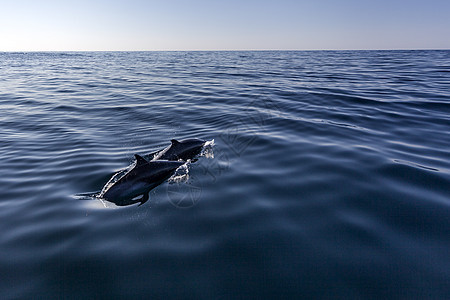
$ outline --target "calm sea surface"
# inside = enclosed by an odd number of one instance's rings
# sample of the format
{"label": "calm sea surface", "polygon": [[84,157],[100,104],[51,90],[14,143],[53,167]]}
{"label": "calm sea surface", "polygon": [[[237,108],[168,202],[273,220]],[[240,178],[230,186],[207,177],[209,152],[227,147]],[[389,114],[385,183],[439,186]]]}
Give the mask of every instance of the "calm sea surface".
{"label": "calm sea surface", "polygon": [[[80,299],[144,298],[149,299],[310,298],[450,299],[450,51],[336,51],[296,52],[128,52],[0,53],[0,299],[55,298]],[[189,180],[165,182],[150,192],[150,200],[142,206],[117,207],[99,200],[80,199],[76,194],[99,191],[115,172],[131,164],[135,153],[144,155],[168,145],[170,139],[199,138],[215,141],[214,157],[201,157],[189,167]]]}

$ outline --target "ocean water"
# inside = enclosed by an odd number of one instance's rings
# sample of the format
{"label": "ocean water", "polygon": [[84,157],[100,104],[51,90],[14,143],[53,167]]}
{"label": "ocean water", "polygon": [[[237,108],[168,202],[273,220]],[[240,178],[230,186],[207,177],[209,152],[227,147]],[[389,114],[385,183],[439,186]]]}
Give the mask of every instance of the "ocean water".
{"label": "ocean water", "polygon": [[[0,53],[0,282],[1,299],[82,299],[143,298],[193,299],[268,298],[304,299],[321,298],[348,299],[449,299],[450,291],[450,51],[252,51],[246,52],[88,52]],[[214,141],[213,153],[190,165],[188,180],[165,182],[151,191],[147,204],[119,207],[97,200],[78,199],[76,194],[99,191],[115,172],[132,164],[134,153],[144,154],[166,147],[171,139],[198,138]]]}

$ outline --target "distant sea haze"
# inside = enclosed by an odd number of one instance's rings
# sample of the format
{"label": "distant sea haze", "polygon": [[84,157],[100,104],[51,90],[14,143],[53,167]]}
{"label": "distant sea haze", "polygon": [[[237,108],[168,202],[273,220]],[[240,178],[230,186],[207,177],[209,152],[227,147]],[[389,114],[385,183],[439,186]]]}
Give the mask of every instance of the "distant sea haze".
{"label": "distant sea haze", "polygon": [[[60,52],[0,53],[0,228],[0,293],[3,299],[91,299],[110,298],[219,299],[223,298],[294,299],[448,299],[450,294],[450,226],[450,51],[416,51],[300,51]],[[144,155],[168,146],[171,139],[214,139],[214,151],[189,166],[188,181],[165,182],[152,190],[146,204],[119,207],[105,200],[79,199],[77,193],[98,192],[117,171],[132,165],[134,154]]]}

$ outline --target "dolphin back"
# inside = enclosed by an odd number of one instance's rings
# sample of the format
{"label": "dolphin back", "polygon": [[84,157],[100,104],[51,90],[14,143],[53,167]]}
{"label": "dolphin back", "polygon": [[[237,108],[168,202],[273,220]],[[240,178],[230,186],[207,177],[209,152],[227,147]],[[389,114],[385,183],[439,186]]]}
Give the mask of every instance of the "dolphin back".
{"label": "dolphin back", "polygon": [[150,191],[172,175],[184,162],[172,161],[167,161],[161,160],[148,162],[140,156],[136,155],[137,160],[134,167],[125,174],[118,180],[104,188],[100,197],[105,199],[118,205],[128,205],[141,201],[131,201],[142,194],[143,199],[148,199],[148,193]]}
{"label": "dolphin back", "polygon": [[199,139],[188,139],[179,141],[172,138],[170,145],[161,151],[155,156],[154,160],[171,160],[169,161],[183,160],[184,161],[191,160],[200,153],[202,149],[206,142],[206,141]]}

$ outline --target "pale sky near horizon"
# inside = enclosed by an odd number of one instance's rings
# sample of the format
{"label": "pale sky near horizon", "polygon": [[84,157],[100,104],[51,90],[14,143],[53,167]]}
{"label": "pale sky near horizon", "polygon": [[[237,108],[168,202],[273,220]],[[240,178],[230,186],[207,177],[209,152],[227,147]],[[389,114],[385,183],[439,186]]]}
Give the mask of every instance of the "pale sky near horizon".
{"label": "pale sky near horizon", "polygon": [[264,0],[230,0],[226,1],[206,0],[182,1],[178,0],[154,1],[133,0],[67,1],[46,0],[38,1],[21,0],[11,1],[1,0],[0,5],[0,51],[44,51],[185,50],[271,50],[370,49],[450,49],[450,0],[417,1],[413,0],[379,0],[375,1],[357,0],[317,0],[313,1],[293,0],[268,1]]}

